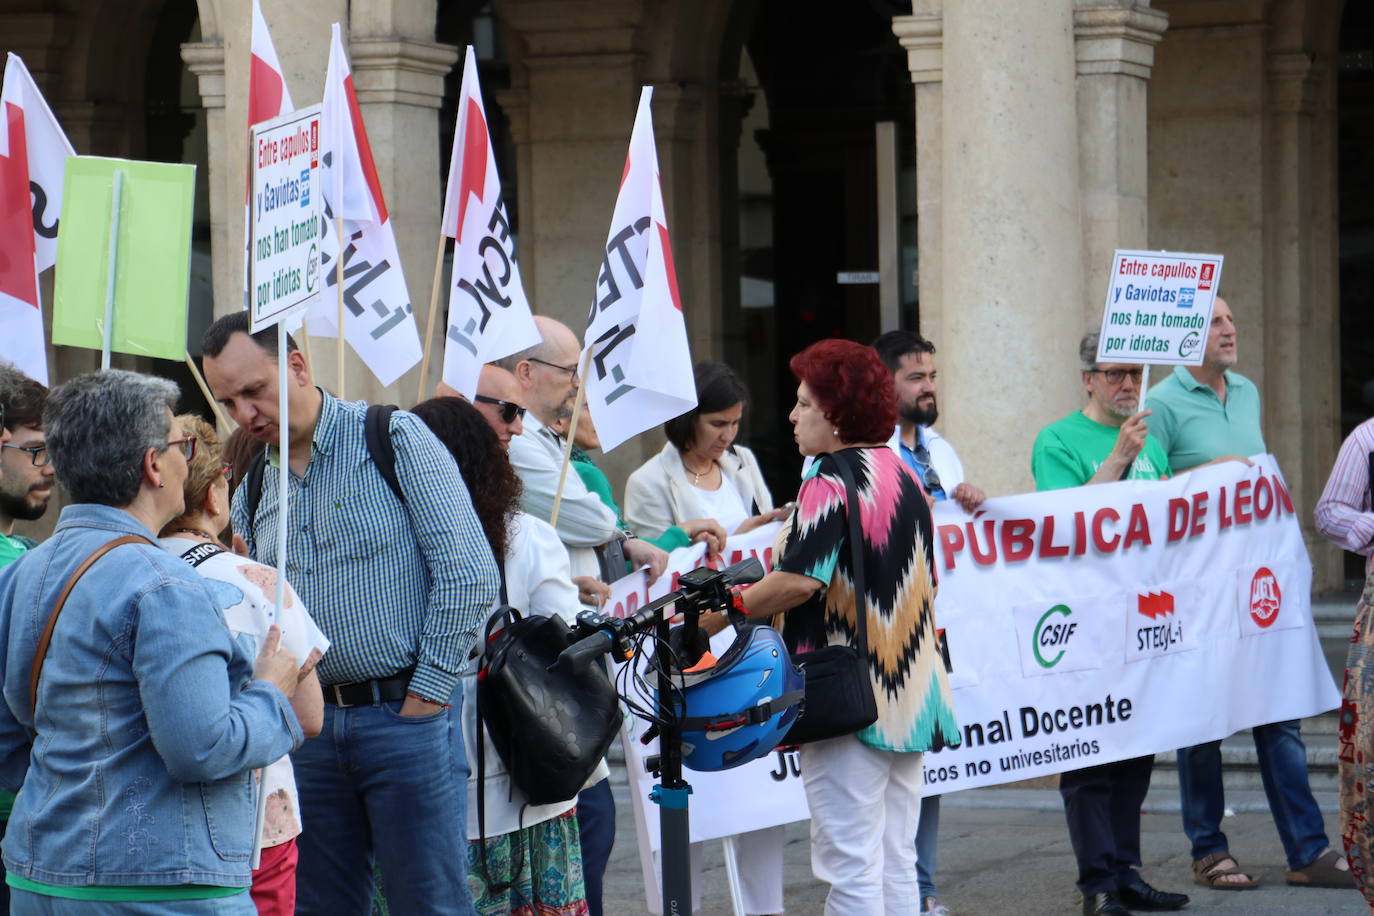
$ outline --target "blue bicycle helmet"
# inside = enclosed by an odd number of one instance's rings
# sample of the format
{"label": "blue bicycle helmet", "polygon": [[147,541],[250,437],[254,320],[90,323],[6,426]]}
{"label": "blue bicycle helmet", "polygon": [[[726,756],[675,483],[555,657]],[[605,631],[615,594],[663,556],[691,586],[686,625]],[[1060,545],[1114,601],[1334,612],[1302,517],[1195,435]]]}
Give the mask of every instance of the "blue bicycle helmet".
{"label": "blue bicycle helmet", "polygon": [[753,625],[742,628],[727,651],[711,667],[685,673],[683,693],[682,753],[685,767],[698,771],[719,771],[733,768],[771,753],[799,716],[804,696],[803,675],[793,663],[778,631],[768,626]]}

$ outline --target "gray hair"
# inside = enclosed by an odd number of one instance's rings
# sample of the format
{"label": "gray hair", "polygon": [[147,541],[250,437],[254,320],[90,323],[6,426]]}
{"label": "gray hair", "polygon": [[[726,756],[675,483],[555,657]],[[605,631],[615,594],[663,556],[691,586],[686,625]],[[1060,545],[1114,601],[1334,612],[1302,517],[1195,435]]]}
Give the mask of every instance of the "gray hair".
{"label": "gray hair", "polygon": [[1091,330],[1082,337],[1079,347],[1079,353],[1082,371],[1090,372],[1098,369],[1097,356],[1099,346],[1100,334],[1099,330]]}
{"label": "gray hair", "polygon": [[55,388],[49,395],[43,415],[46,440],[58,479],[76,503],[93,503],[119,507],[129,505],[137,496],[141,486],[143,456],[150,447],[160,453],[167,448],[168,410],[174,410],[181,395],[176,385],[169,380],[124,370],[111,370],[81,375]]}

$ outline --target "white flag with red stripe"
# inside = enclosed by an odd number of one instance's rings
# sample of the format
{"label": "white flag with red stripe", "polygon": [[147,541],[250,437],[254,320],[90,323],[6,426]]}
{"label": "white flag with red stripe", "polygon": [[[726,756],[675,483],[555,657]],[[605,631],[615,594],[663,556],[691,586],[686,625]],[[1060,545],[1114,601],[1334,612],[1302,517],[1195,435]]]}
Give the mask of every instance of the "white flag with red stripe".
{"label": "white flag with red stripe", "polygon": [[38,274],[54,265],[66,157],[76,154],[20,58],[11,52],[7,57],[0,103],[0,357],[11,361],[22,372],[44,385],[49,384]]}
{"label": "white flag with red stripe", "polygon": [[338,22],[332,26],[331,47],[321,116],[323,188],[327,221],[321,243],[321,267],[329,293],[321,296],[309,314],[311,334],[336,337],[338,238],[335,217],[342,216],[344,237],[343,272],[345,339],[383,385],[389,385],[421,360],[421,346],[395,238],[355,92]]}
{"label": "white flag with red stripe", "polygon": [[623,441],[692,409],[696,404],[694,376],[664,208],[650,109],[651,87],[643,88],[584,341],[584,351],[592,354],[583,383],[587,405],[595,421],[603,449],[608,451]]}
{"label": "white flag with red stripe", "polygon": [[[295,110],[259,1],[252,0],[252,14],[247,127],[270,120]],[[245,195],[244,244],[243,308],[248,309],[250,296],[251,228],[251,197],[252,171],[250,162],[246,172]],[[299,326],[299,319],[293,317],[290,321],[293,329]]]}
{"label": "white flag with red stripe", "polygon": [[515,246],[505,206],[478,79],[474,48],[468,45],[452,150],[442,226],[443,235],[455,238],[442,381],[471,399],[475,394],[481,365],[532,346],[541,340],[524,291]]}

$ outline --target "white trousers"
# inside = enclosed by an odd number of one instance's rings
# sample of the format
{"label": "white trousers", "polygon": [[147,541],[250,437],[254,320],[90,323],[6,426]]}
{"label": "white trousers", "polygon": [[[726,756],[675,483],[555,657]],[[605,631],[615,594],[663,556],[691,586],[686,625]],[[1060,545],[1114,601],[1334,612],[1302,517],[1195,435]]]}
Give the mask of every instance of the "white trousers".
{"label": "white trousers", "polygon": [[919,822],[921,798],[922,754],[875,750],[864,745],[852,735],[801,746],[801,770],[811,814],[812,865],[815,876],[831,885],[824,912],[828,916],[914,916],[920,912],[919,885],[915,868],[916,857],[915,838]]}
{"label": "white trousers", "polygon": [[[783,913],[783,879],[785,827],[777,826],[740,834],[736,839],[737,856],[739,869],[743,910],[747,916]],[[693,843],[691,849],[694,910],[700,908],[701,866],[702,843]]]}

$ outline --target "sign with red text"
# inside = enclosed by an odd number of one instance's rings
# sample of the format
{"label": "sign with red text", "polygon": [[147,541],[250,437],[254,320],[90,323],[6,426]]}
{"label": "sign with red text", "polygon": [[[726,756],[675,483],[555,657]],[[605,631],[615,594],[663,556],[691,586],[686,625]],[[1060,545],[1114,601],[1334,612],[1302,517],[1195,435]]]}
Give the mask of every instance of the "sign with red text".
{"label": "sign with red text", "polygon": [[322,290],[320,238],[323,229],[321,171],[321,105],[315,105],[251,126],[250,270],[249,274],[251,327],[254,332],[276,324],[287,316],[309,307]]}
{"label": "sign with red text", "polygon": [[926,792],[945,792],[1012,781],[1199,744],[1257,725],[1317,715],[1341,702],[1310,616],[1311,569],[1291,497],[1273,456],[1254,456],[1252,468],[1238,461],[1202,468],[1167,481],[1129,481],[987,500],[974,519],[946,501],[934,509],[940,590],[936,602],[937,622],[948,634],[954,671],[950,681],[962,744],[925,755]]}
{"label": "sign with red text", "polygon": [[1107,294],[1097,356],[1098,363],[1132,363],[1202,365],[1213,307],[1224,261],[1223,255],[1116,250]]}

